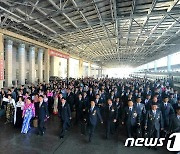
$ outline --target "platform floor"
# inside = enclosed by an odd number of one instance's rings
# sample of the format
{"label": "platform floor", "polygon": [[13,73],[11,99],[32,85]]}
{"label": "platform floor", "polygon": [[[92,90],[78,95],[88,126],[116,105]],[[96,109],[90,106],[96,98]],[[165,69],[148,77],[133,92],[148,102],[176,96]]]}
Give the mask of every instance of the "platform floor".
{"label": "platform floor", "polygon": [[79,126],[73,126],[66,134],[65,138],[61,139],[58,138],[59,131],[60,129],[60,125],[58,117],[53,116],[47,123],[47,131],[43,137],[36,135],[36,129],[32,128],[30,132],[25,135],[21,134],[19,129],[15,129],[10,125],[4,125],[4,120],[0,118],[0,154],[91,154],[148,154],[171,154],[164,148],[160,148],[156,151],[152,149],[149,149],[145,147],[124,147],[125,136],[124,133],[116,133],[108,140],[105,139],[105,133],[103,125],[99,125],[96,130],[93,140],[90,144],[88,141],[88,136],[81,135]]}

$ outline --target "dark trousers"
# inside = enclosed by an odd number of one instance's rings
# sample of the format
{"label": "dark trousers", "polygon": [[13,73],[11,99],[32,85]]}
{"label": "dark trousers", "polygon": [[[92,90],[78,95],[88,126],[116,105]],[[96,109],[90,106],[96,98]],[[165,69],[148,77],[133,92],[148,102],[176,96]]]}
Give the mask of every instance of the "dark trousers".
{"label": "dark trousers", "polygon": [[38,133],[41,135],[43,135],[45,130],[45,123],[44,119],[38,119]]}
{"label": "dark trousers", "polygon": [[151,130],[149,130],[150,134],[149,132],[149,138],[160,138],[160,130],[156,130],[155,128]]}
{"label": "dark trousers", "polygon": [[136,131],[136,125],[126,124],[126,129],[128,138],[135,137]]}
{"label": "dark trousers", "polygon": [[65,133],[65,132],[70,126],[70,121],[66,120],[62,120],[61,122],[62,124],[62,128],[60,133],[60,137],[64,137]]}
{"label": "dark trousers", "polygon": [[93,140],[92,139],[92,137],[94,134],[95,129],[96,125],[88,124],[89,134],[89,141]]}
{"label": "dark trousers", "polygon": [[115,129],[115,123],[113,121],[109,120],[107,121],[106,122],[106,138],[109,138],[111,132],[112,135],[113,134]]}

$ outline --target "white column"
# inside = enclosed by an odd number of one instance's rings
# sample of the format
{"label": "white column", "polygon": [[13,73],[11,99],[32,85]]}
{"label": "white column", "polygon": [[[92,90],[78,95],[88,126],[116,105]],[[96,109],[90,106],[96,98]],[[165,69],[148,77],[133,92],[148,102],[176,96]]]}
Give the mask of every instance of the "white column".
{"label": "white column", "polygon": [[92,76],[91,75],[91,63],[89,61],[88,66],[88,77]]}
{"label": "white column", "polygon": [[79,72],[78,77],[81,78],[82,78],[83,74],[83,59],[79,59]]}
{"label": "white column", "polygon": [[147,65],[147,71],[149,71],[149,64],[145,64]]}
{"label": "white column", "polygon": [[157,60],[155,60],[154,63],[154,71],[157,72]]}
{"label": "white column", "polygon": [[31,46],[29,50],[29,79],[30,81],[28,82],[33,83],[35,82],[35,47],[33,46]]}
{"label": "white column", "polygon": [[39,49],[38,54],[38,74],[39,82],[43,82],[43,49]]}
{"label": "white column", "polygon": [[25,67],[25,44],[21,43],[22,44],[19,44],[18,52],[19,54],[19,84],[24,85],[25,83],[25,74],[26,76]]}
{"label": "white column", "polygon": [[7,87],[13,86],[12,85],[12,56],[13,42],[12,40],[6,40],[5,49],[5,83]]}
{"label": "white column", "polygon": [[3,88],[4,72],[4,38],[3,34],[0,33],[0,88]]}
{"label": "white column", "polygon": [[171,67],[172,55],[168,55],[167,58],[167,69],[169,73],[171,71]]}
{"label": "white column", "polygon": [[50,50],[46,49],[45,54],[45,58],[44,63],[45,69],[44,70],[45,74],[44,79],[46,83],[49,83],[49,76],[50,72],[49,74],[50,68],[50,60],[49,51]]}
{"label": "white column", "polygon": [[70,61],[69,63],[70,59],[69,57],[67,60],[67,78],[69,78],[70,72]]}

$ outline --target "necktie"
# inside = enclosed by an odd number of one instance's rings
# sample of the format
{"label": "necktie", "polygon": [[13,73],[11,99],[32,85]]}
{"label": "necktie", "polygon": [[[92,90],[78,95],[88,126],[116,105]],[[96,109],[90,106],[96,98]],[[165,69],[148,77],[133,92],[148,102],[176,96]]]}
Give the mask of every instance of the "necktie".
{"label": "necktie", "polygon": [[155,118],[156,112],[156,111],[153,111],[154,116]]}
{"label": "necktie", "polygon": [[93,106],[91,109],[91,113],[93,110]]}

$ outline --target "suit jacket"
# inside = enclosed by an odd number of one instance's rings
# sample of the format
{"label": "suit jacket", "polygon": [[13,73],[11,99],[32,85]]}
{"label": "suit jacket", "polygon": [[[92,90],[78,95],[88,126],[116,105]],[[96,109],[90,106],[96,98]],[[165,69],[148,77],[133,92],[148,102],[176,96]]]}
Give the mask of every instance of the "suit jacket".
{"label": "suit jacket", "polygon": [[135,105],[135,106],[137,110],[138,115],[139,113],[140,119],[141,120],[143,120],[143,118],[146,113],[146,109],[144,104],[140,103],[138,107],[136,102]]}
{"label": "suit jacket", "polygon": [[103,122],[102,117],[100,113],[99,108],[95,106],[93,109],[93,111],[91,111],[91,108],[88,108],[86,111],[86,118],[88,123],[95,126],[97,125],[97,119],[99,118],[102,123],[102,120]]}
{"label": "suit jacket", "polygon": [[177,103],[173,105],[174,110],[175,112],[177,108],[180,107],[180,104]]}
{"label": "suit jacket", "polygon": [[133,106],[132,111],[130,111],[128,106],[124,108],[124,112],[122,117],[122,121],[125,122],[126,125],[129,125],[134,126],[138,123],[140,123],[140,117],[139,117],[137,109],[134,107]]}
{"label": "suit jacket", "polygon": [[153,129],[160,130],[160,128],[164,128],[164,126],[162,114],[160,110],[156,110],[156,113],[155,118],[153,113],[152,110],[148,110],[150,111],[147,111],[145,122],[145,126],[147,126],[149,131],[151,131],[151,132],[155,130]]}
{"label": "suit jacket", "polygon": [[172,115],[174,116],[171,116],[170,120],[169,131],[172,132],[180,132],[180,119],[177,118],[177,115]]}
{"label": "suit jacket", "polygon": [[49,116],[48,107],[46,102],[43,102],[39,108],[38,111],[38,117],[40,120],[44,120]]}
{"label": "suit jacket", "polygon": [[118,117],[118,110],[116,106],[114,105],[111,106],[109,110],[109,105],[108,105],[105,107],[104,114],[105,121],[113,121],[115,118],[117,121]]}
{"label": "suit jacket", "polygon": [[94,92],[92,90],[91,94],[89,90],[87,93],[87,94],[90,100],[90,101],[94,100],[95,96]]}
{"label": "suit jacket", "polygon": [[62,108],[62,104],[59,108],[59,112],[58,110],[59,114],[59,117],[64,121],[69,121],[70,117],[71,117],[71,113],[69,104],[67,103],[66,102]]}
{"label": "suit jacket", "polygon": [[70,92],[69,96],[67,93],[66,99],[67,103],[73,105],[74,103],[74,96],[72,92]]}
{"label": "suit jacket", "polygon": [[174,110],[171,104],[169,103],[168,102],[166,107],[165,107],[163,102],[160,106],[160,107],[162,113],[163,119],[165,124],[169,125],[170,115],[174,114]]}
{"label": "suit jacket", "polygon": [[84,97],[82,98],[85,106],[87,109],[90,105],[89,97],[87,95],[84,99]]}

